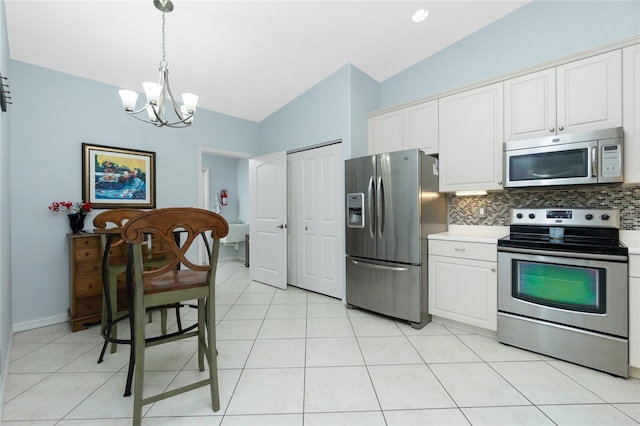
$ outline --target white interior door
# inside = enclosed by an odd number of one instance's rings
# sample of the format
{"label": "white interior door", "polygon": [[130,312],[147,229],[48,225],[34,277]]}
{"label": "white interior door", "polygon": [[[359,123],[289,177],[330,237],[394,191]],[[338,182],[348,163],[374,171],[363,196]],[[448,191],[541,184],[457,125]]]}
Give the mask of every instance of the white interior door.
{"label": "white interior door", "polygon": [[287,188],[286,155],[285,151],[249,159],[249,180],[251,205],[250,210],[250,278],[286,290],[287,282],[287,231],[286,227],[287,209]]}
{"label": "white interior door", "polygon": [[296,223],[297,286],[302,288],[342,299],[344,292],[343,280],[344,232],[344,176],[342,154],[342,145],[340,143],[300,152],[290,155],[291,171],[297,174],[289,178],[296,187],[297,206]]}

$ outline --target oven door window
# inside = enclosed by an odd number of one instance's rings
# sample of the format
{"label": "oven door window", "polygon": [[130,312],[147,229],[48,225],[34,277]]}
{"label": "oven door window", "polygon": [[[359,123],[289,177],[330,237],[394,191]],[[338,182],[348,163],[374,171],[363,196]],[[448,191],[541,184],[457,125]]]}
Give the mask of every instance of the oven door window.
{"label": "oven door window", "polygon": [[513,260],[512,271],[512,294],[514,298],[540,305],[574,311],[602,314],[606,312],[606,272],[604,268],[581,267],[517,260]]}
{"label": "oven door window", "polygon": [[520,181],[548,179],[583,178],[590,176],[589,160],[588,149],[578,149],[516,155],[509,156],[509,180],[513,182]]}

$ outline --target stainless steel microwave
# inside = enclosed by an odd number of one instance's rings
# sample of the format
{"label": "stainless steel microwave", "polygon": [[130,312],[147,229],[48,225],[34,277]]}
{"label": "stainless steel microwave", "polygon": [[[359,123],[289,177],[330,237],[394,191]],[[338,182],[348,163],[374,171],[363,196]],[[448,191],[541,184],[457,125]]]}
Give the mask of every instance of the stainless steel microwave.
{"label": "stainless steel microwave", "polygon": [[619,127],[583,133],[566,134],[534,139],[508,142],[504,144],[504,188],[586,184],[623,183],[623,129]]}

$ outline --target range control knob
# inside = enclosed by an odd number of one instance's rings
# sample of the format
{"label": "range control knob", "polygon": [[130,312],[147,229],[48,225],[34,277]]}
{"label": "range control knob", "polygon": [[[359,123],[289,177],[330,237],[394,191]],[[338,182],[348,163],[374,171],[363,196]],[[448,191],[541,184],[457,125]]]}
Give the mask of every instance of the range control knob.
{"label": "range control knob", "polygon": [[602,214],[601,217],[602,220],[605,221],[609,220],[610,216],[609,215],[605,213],[606,214]]}
{"label": "range control knob", "polygon": [[521,213],[517,213],[516,216],[517,219],[521,219],[523,218],[523,214]]}
{"label": "range control knob", "polygon": [[586,220],[591,220],[593,219],[593,215],[589,213],[585,215]]}
{"label": "range control knob", "polygon": [[535,218],[535,214],[533,213],[531,213],[528,215],[529,219],[533,219]]}

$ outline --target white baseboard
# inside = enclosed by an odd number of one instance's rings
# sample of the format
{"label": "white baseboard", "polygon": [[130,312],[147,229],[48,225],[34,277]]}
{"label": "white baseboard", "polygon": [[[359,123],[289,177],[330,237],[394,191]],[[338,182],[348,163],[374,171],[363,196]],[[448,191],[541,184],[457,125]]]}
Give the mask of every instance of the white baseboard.
{"label": "white baseboard", "polygon": [[223,256],[225,257],[220,257],[218,258],[218,262],[233,261],[239,261],[243,262],[245,261],[244,257],[236,256]]}
{"label": "white baseboard", "polygon": [[42,327],[61,323],[70,321],[67,314],[58,315],[20,323],[13,324],[14,333],[38,328]]}
{"label": "white baseboard", "polygon": [[475,326],[446,318],[441,317],[432,315],[432,322],[441,324],[447,326],[447,325],[456,328],[460,330],[482,335],[497,340],[497,332],[490,330],[485,329]]}

